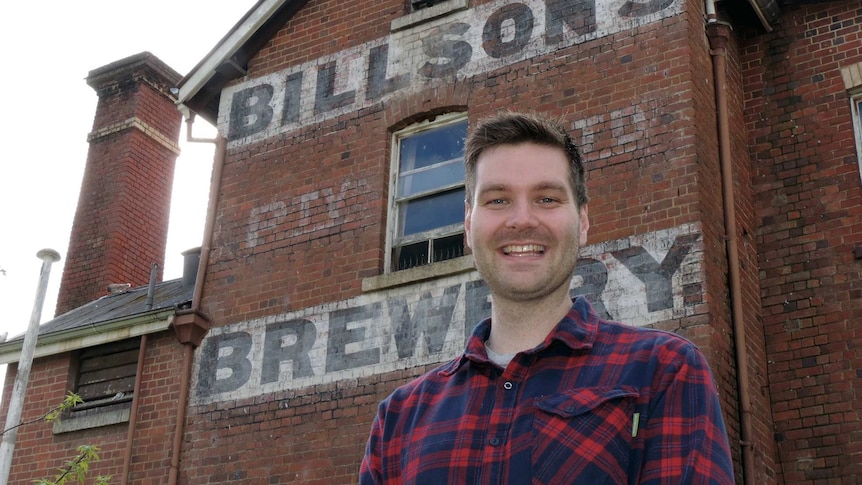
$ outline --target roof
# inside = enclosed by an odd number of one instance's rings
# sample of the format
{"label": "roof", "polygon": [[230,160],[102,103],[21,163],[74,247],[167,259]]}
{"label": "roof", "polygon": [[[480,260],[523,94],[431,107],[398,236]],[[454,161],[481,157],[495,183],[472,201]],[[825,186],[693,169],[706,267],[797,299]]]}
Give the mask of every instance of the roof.
{"label": "roof", "polygon": [[246,76],[248,62],[309,0],[259,0],[216,45],[179,83],[177,104],[187,119],[192,111],[214,125],[217,124],[219,98],[222,90],[230,81]]}
{"label": "roof", "polygon": [[[194,288],[194,284],[184,284],[182,278],[156,284],[154,288],[152,306],[147,305],[148,286],[128,290],[122,293],[107,295],[68,312],[40,325],[35,356],[40,357],[165,330],[169,327],[177,310],[189,307],[192,299]],[[0,344],[0,364],[18,361],[25,336],[20,335],[10,340]]]}

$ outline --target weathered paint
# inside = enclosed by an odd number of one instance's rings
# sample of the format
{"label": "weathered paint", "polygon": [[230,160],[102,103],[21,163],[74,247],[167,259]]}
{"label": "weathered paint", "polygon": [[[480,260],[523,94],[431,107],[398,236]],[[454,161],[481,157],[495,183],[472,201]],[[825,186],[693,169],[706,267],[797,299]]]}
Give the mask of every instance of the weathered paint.
{"label": "weathered paint", "polygon": [[654,0],[638,3],[625,0],[527,0],[520,2],[501,0],[451,14],[358,46],[271,74],[223,89],[219,112],[219,129],[228,136],[232,146],[248,143],[370,106],[402,92],[422,90],[444,79],[463,78],[490,71],[527,59],[551,53],[557,50],[629,29],[680,13],[681,3],[677,0]]}
{"label": "weathered paint", "polygon": [[[474,325],[490,315],[490,293],[475,271],[387,291],[375,292],[347,300],[212,329],[204,340],[195,362],[193,403],[197,404],[254,397],[261,394],[309,386],[444,361],[458,355]],[[697,223],[584,247],[573,279],[572,294],[584,294],[605,317],[641,326],[693,315],[703,293],[702,240]]]}

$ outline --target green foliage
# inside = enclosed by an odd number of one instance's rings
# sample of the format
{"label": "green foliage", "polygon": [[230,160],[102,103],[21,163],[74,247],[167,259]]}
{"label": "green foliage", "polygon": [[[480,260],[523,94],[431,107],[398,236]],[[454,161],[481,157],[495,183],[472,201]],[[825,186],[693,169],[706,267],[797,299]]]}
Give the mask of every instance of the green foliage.
{"label": "green foliage", "polygon": [[40,421],[45,421],[49,423],[59,422],[62,414],[75,406],[84,402],[80,396],[71,391],[69,391],[62,403],[38,418],[15,425],[3,430],[0,434],[1,435],[6,433],[13,429]]}
{"label": "green foliage", "polygon": [[[91,445],[82,445],[77,448],[78,455],[74,459],[67,461],[65,466],[58,469],[59,474],[56,475],[53,480],[44,479],[35,481],[35,485],[64,485],[68,483],[74,483],[85,484],[86,476],[89,472],[90,464],[99,460],[98,453],[100,451],[98,447]],[[111,477],[99,476],[95,478],[94,485],[108,485]]]}
{"label": "green foliage", "polygon": [[[64,466],[57,469],[59,473],[52,479],[44,479],[33,481],[37,485],[63,485],[75,483],[85,484],[86,477],[90,470],[90,464],[99,461],[98,453],[100,449],[94,445],[82,445],[77,448],[77,455],[72,459],[66,462]],[[63,413],[84,402],[82,398],[70,390],[61,403],[40,417],[31,421],[23,422],[2,431],[2,435],[15,428],[43,420],[48,423],[59,422]],[[111,476],[96,476],[92,485],[110,485]]]}
{"label": "green foliage", "polygon": [[61,404],[44,415],[44,420],[49,423],[58,422],[60,421],[60,417],[63,413],[77,405],[84,402],[80,396],[70,390]]}

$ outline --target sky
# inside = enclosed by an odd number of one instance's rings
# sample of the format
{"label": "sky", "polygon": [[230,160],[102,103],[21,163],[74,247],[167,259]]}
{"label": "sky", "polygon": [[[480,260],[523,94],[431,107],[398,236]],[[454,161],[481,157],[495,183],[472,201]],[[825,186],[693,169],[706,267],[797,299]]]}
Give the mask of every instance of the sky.
{"label": "sky", "polygon": [[[33,313],[42,261],[35,256],[43,247],[58,251],[62,259],[52,265],[40,322],[52,320],[88,150],[87,136],[92,129],[97,100],[96,92],[85,83],[89,71],[147,50],[185,76],[253,6],[256,0],[151,0],[144,2],[109,0],[84,0],[77,2],[50,0],[43,2],[5,2],[0,10],[7,21],[0,31],[0,45],[4,46],[3,71],[0,75],[0,131],[3,141],[0,163],[0,335],[7,331],[9,339],[25,332]],[[184,124],[173,187],[183,187],[182,197],[173,195],[163,279],[167,280],[182,276],[182,252],[201,245],[214,149],[212,144],[186,143]],[[216,130],[198,117],[193,128],[195,137],[213,137]],[[0,367],[0,390],[6,371],[6,365]]]}

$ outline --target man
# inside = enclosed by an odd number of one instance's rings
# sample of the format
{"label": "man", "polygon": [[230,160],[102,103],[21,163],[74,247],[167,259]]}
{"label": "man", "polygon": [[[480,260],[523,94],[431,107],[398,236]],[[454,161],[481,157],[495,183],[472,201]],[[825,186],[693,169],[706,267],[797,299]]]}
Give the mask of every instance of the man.
{"label": "man", "polygon": [[462,356],[401,387],[379,405],[360,471],[360,484],[621,484],[625,483],[700,484],[732,484],[733,474],[726,433],[713,380],[704,357],[692,343],[669,332],[631,327],[599,319],[583,296],[571,301],[569,290],[580,246],[585,244],[589,225],[583,163],[576,147],[562,127],[534,115],[508,113],[480,122],[468,137],[465,148],[466,188],[465,236],[478,270],[492,293],[492,317],[476,327]]}

